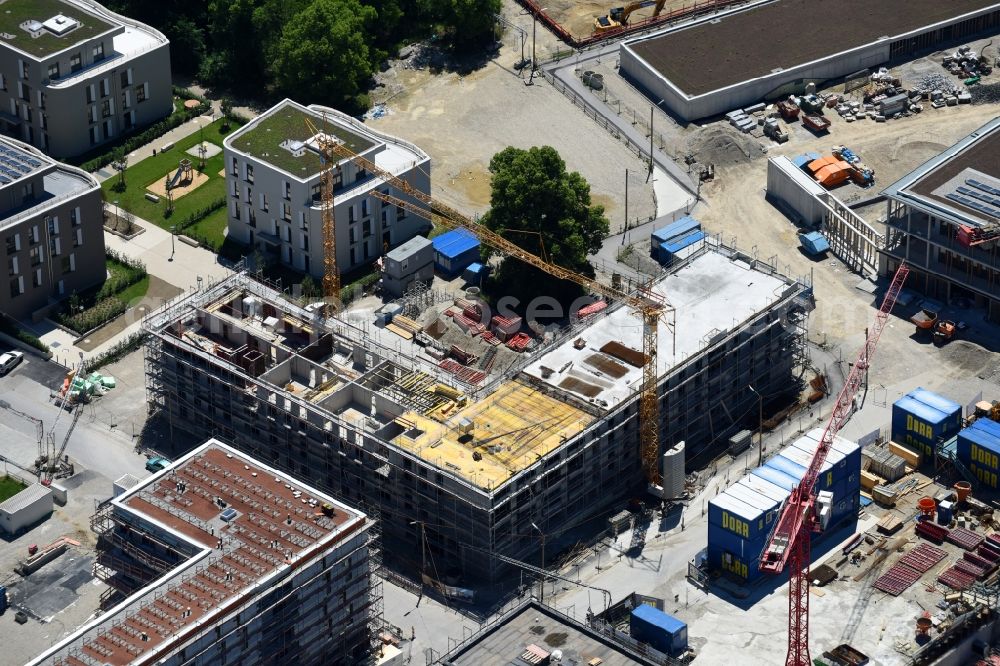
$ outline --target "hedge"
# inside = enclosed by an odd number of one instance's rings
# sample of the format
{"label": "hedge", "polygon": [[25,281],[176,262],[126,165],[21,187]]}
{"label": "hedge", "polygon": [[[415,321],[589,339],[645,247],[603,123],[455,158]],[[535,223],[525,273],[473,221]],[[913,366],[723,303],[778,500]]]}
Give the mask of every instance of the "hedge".
{"label": "hedge", "polygon": [[145,341],[147,334],[145,331],[139,331],[130,335],[103,352],[102,352],[87,360],[86,366],[88,371],[95,371],[107,365],[117,362],[129,354],[139,349]]}
{"label": "hedge", "polygon": [[49,347],[33,334],[20,328],[16,323],[0,312],[0,331],[44,353],[50,352]]}
{"label": "hedge", "polygon": [[177,225],[177,232],[182,231],[198,223],[219,209],[224,208],[227,204],[226,198],[222,197],[212,202],[207,206],[191,213],[184,221]]}

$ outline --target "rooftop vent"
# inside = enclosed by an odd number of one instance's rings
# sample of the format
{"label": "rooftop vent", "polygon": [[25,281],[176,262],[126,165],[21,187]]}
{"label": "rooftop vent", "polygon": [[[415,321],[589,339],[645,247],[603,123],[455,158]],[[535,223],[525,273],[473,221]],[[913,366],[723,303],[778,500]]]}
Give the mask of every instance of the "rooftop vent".
{"label": "rooftop vent", "polygon": [[79,21],[61,14],[58,14],[42,24],[48,31],[58,36],[62,36],[76,28],[80,25]]}
{"label": "rooftop vent", "polygon": [[20,24],[20,28],[27,32],[32,38],[36,38],[43,34],[44,27],[42,23],[36,20],[26,20]]}
{"label": "rooftop vent", "polygon": [[305,143],[299,140],[286,139],[279,145],[283,148],[287,150],[295,157],[302,157],[305,153],[306,147]]}

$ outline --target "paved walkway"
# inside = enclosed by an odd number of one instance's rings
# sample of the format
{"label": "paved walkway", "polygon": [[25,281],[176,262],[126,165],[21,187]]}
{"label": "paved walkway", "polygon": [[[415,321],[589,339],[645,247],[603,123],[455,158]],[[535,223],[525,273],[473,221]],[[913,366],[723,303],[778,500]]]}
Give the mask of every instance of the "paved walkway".
{"label": "paved walkway", "polygon": [[[170,143],[174,143],[195,133],[202,127],[209,124],[222,115],[218,107],[219,102],[214,100],[212,110],[209,114],[197,117],[171,130],[162,136],[130,153],[129,154],[129,166],[133,165],[152,155],[155,148],[158,152],[162,146]],[[118,173],[109,165],[92,173],[101,182],[116,175]]]}

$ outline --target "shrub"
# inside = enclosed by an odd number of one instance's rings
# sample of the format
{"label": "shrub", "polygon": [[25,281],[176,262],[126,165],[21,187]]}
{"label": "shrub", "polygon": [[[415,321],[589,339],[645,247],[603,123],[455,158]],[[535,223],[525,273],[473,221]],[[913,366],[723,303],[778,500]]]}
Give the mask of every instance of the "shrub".
{"label": "shrub", "polygon": [[107,365],[117,362],[129,354],[141,347],[145,340],[147,335],[146,331],[138,331],[125,338],[103,352],[96,355],[87,361],[87,367],[88,371],[95,371]]}
{"label": "shrub", "polygon": [[44,353],[48,353],[49,349],[47,345],[41,341],[38,337],[31,333],[22,329],[12,320],[0,312],[0,331]]}

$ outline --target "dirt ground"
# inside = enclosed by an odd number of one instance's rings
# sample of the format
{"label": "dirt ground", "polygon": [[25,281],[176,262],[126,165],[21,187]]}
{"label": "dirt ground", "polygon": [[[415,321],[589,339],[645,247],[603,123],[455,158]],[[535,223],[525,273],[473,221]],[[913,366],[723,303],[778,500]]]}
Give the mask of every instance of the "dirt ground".
{"label": "dirt ground", "polygon": [[[630,3],[625,0],[582,0],[578,2],[571,0],[549,0],[540,4],[546,9],[545,13],[559,23],[575,37],[580,38],[590,36],[594,31],[594,20],[599,17],[607,15],[612,7],[621,7],[626,6]],[[692,7],[695,3],[691,0],[667,0],[661,13],[665,14],[674,11]],[[635,23],[652,17],[655,9],[651,6],[639,9],[633,12],[629,18],[630,23]]]}
{"label": "dirt ground", "polygon": [[[604,205],[614,233],[623,220],[625,169],[640,171],[645,164],[536,74],[534,85],[524,85],[530,74],[512,69],[521,56],[520,38],[509,30],[496,56],[467,75],[448,69],[436,74],[414,57],[393,61],[390,69],[378,76],[382,86],[373,93],[373,101],[386,103],[387,115],[366,121],[375,129],[412,141],[432,157],[433,196],[470,213],[483,213],[488,207],[490,194],[489,161],[495,153],[510,145],[522,148],[549,144],[557,149],[570,170],[580,172],[591,185],[592,201]],[[631,220],[656,214],[651,185],[633,177],[629,185],[628,213]],[[519,7],[511,0],[506,0],[504,10],[506,18],[522,26],[527,35],[526,54],[531,55],[531,17],[519,15]],[[559,48],[559,41],[540,26],[537,33],[537,57],[542,60]]]}

